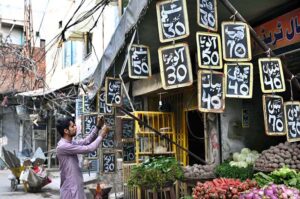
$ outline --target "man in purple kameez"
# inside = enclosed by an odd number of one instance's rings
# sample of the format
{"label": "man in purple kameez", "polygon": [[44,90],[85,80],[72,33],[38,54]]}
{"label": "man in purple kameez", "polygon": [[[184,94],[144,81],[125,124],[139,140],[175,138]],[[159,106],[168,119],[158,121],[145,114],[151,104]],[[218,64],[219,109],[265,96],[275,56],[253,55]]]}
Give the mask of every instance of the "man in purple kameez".
{"label": "man in purple kameez", "polygon": [[97,124],[95,128],[90,132],[89,136],[84,139],[77,141],[72,140],[76,133],[76,126],[72,118],[62,118],[57,121],[57,130],[60,134],[62,138],[58,143],[57,149],[57,155],[59,162],[60,175],[61,179],[60,190],[60,199],[86,199],[86,196],[84,192],[83,178],[82,174],[80,170],[77,154],[83,154],[95,151],[99,146],[102,140],[106,136],[110,129],[104,125],[103,118],[97,118]]}

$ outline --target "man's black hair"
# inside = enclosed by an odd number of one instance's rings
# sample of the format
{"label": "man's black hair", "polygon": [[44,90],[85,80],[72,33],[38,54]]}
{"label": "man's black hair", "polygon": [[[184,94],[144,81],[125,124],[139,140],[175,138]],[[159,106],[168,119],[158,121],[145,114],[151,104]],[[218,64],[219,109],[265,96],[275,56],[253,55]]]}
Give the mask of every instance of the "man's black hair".
{"label": "man's black hair", "polygon": [[64,134],[64,129],[68,129],[71,121],[74,122],[74,119],[71,117],[62,117],[58,119],[57,122],[56,127],[58,132],[61,136],[62,138]]}

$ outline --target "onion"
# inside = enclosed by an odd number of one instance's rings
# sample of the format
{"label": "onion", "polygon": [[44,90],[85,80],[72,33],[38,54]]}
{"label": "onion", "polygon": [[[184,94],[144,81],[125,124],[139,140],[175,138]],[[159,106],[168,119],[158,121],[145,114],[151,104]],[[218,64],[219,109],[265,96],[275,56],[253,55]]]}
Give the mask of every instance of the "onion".
{"label": "onion", "polygon": [[250,193],[247,193],[244,195],[245,199],[252,199],[254,195],[254,193],[252,192],[248,192]]}
{"label": "onion", "polygon": [[271,197],[273,194],[273,189],[270,187],[266,189],[265,188],[264,193],[265,195]]}

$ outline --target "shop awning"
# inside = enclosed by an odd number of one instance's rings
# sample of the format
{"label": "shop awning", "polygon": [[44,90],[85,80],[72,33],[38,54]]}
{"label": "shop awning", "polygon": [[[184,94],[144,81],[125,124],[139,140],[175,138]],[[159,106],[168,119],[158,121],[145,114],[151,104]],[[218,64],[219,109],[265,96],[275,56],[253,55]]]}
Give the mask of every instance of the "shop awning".
{"label": "shop awning", "polygon": [[93,86],[88,88],[88,92],[89,98],[93,98],[97,92],[100,88],[105,77],[105,74],[111,66],[115,59],[119,51],[125,43],[125,37],[128,32],[133,28],[138,21],[142,12],[148,5],[148,0],[131,0],[128,5],[109,43],[93,75],[86,79],[89,82],[93,82]]}
{"label": "shop awning", "polygon": [[63,88],[67,87],[71,85],[72,85],[74,84],[71,84],[67,85],[62,86],[64,87],[50,88],[42,88],[35,90],[28,91],[20,93],[17,93],[16,96],[17,96],[34,97],[46,95],[56,91]]}

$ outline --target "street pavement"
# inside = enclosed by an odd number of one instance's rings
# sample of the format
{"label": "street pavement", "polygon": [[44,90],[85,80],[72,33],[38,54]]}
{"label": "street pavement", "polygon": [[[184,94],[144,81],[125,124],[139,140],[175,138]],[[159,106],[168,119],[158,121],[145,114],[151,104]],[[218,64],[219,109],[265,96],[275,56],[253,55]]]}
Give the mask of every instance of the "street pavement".
{"label": "street pavement", "polygon": [[59,189],[55,188],[58,186],[59,188],[59,186],[55,180],[51,183],[42,188],[40,192],[38,193],[26,193],[23,188],[23,184],[20,184],[15,192],[10,191],[10,181],[7,177],[11,174],[10,170],[0,170],[0,199],[39,199],[43,198],[52,199],[59,199]]}

